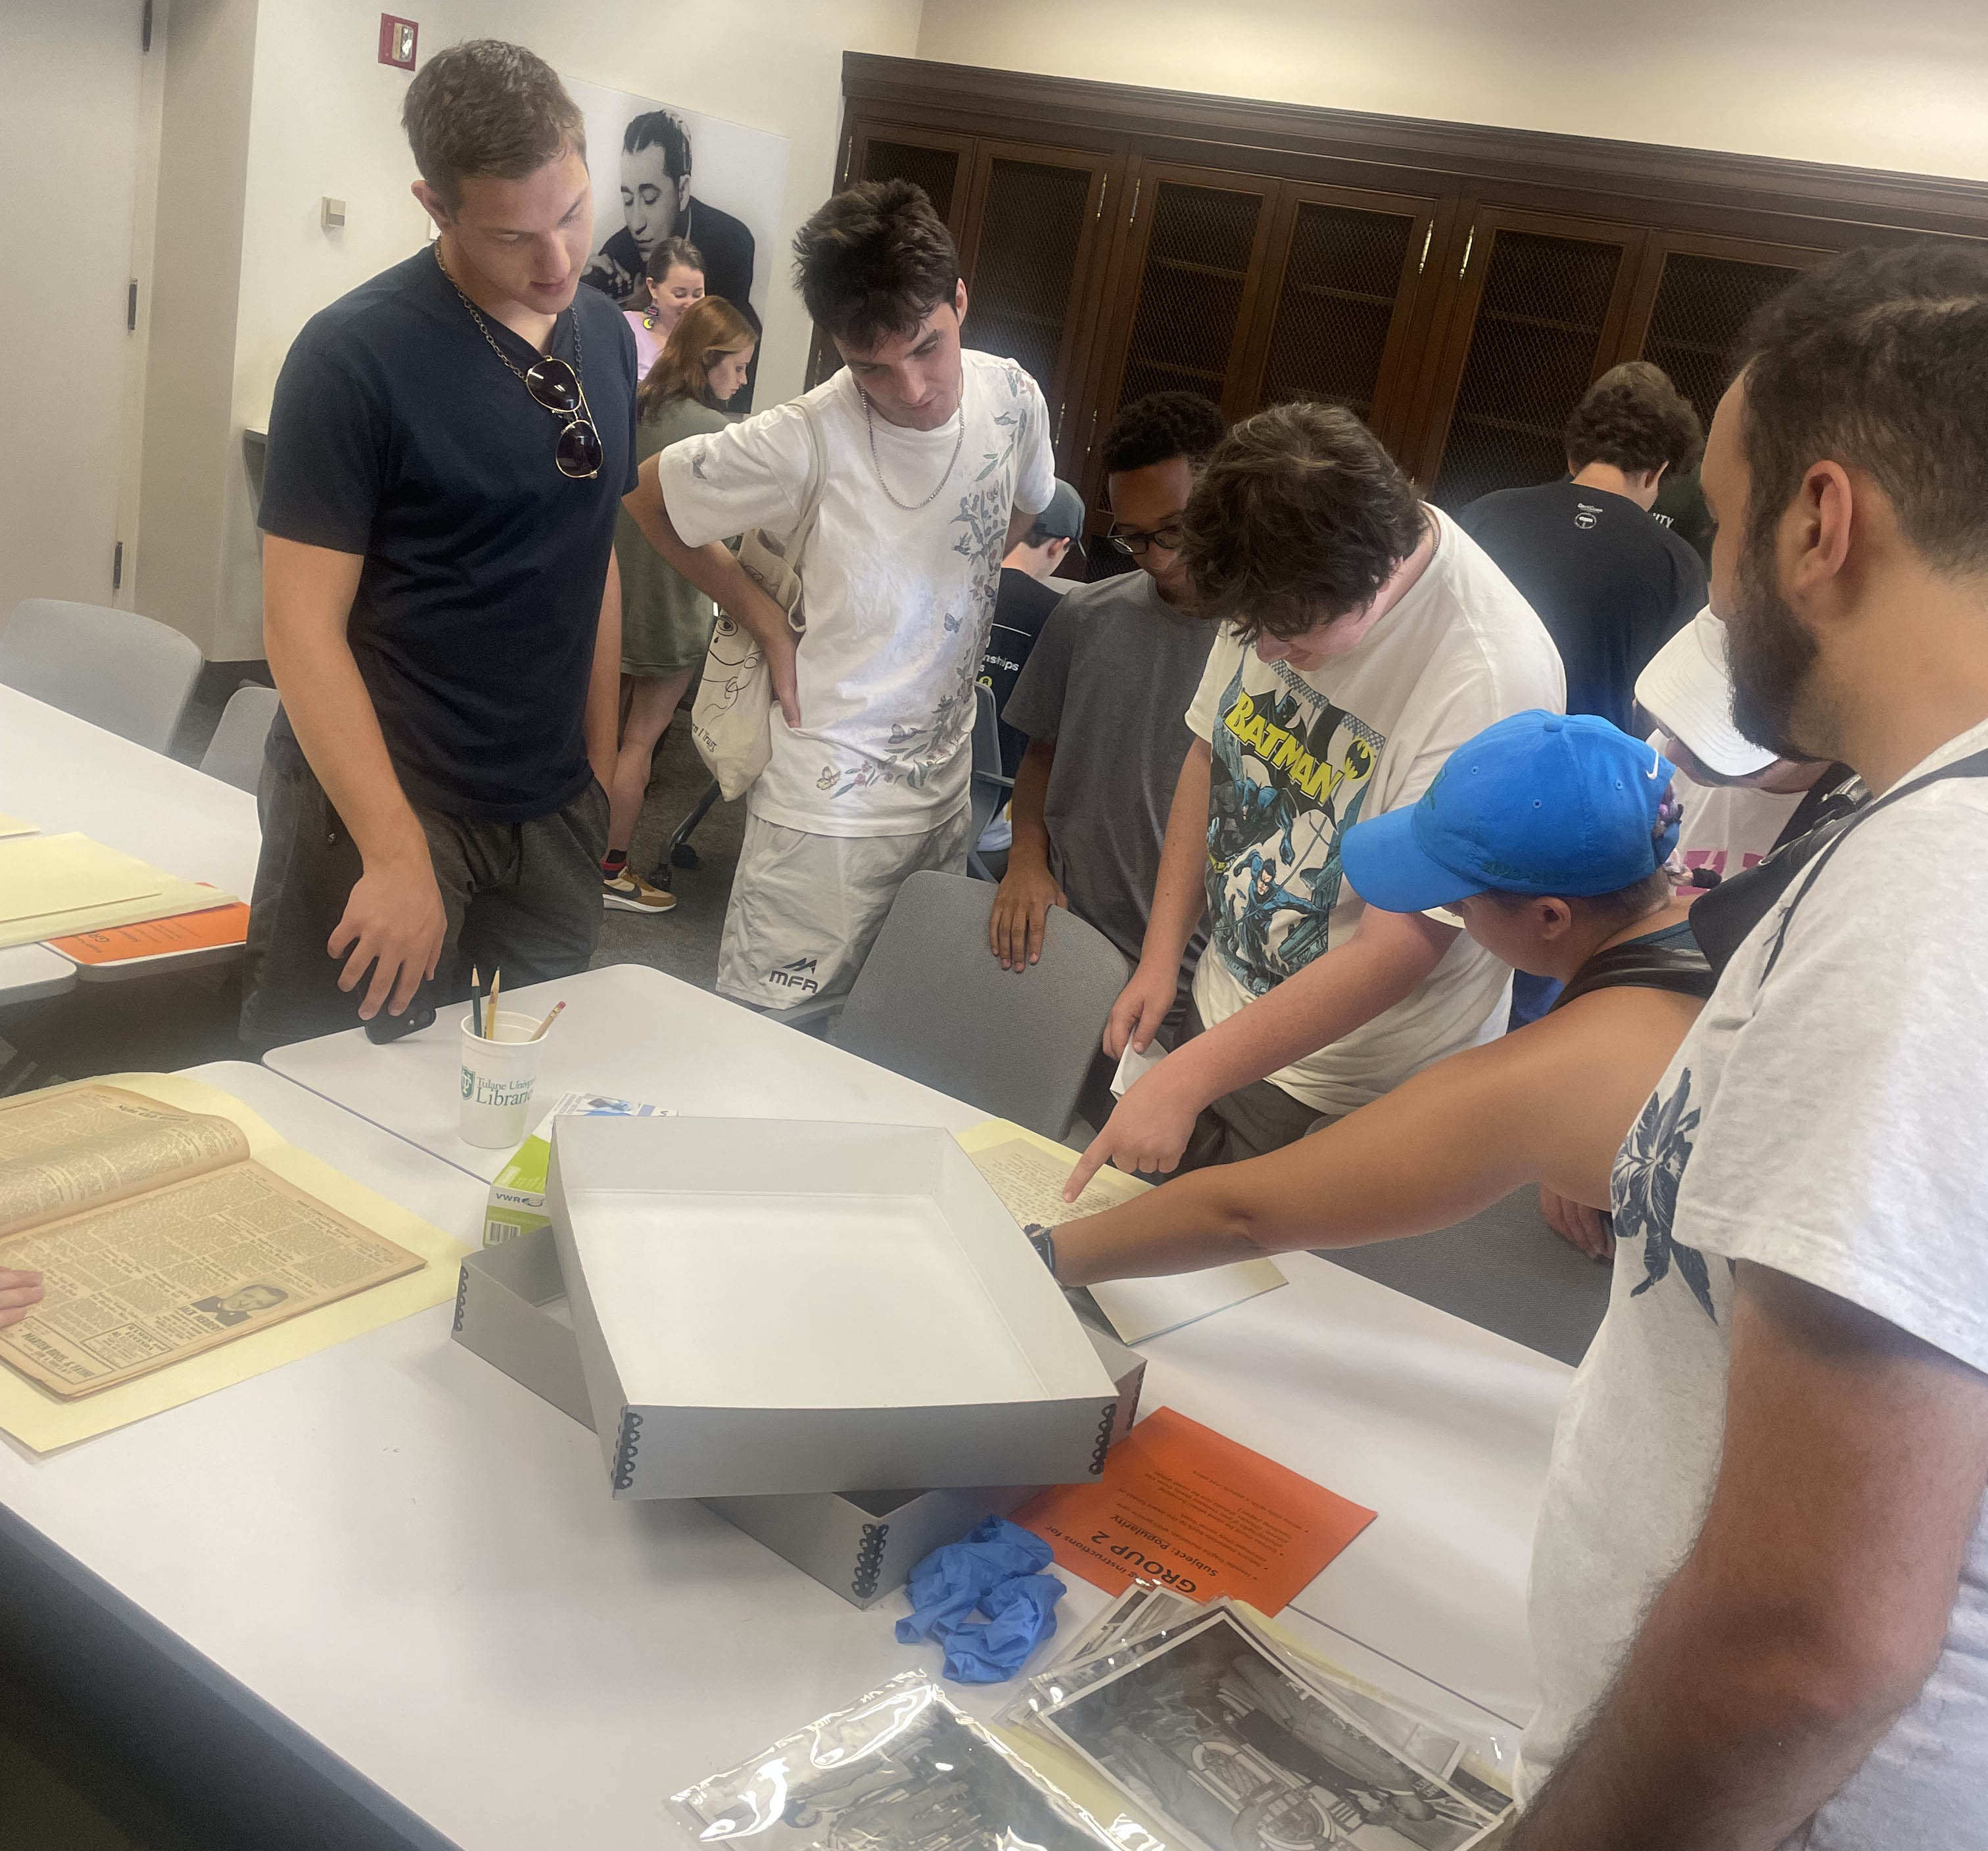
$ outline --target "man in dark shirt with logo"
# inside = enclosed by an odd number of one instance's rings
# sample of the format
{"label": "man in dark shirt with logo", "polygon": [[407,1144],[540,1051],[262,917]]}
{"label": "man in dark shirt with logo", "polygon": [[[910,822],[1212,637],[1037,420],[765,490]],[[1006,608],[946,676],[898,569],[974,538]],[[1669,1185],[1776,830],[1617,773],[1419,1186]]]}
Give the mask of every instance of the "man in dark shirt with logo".
{"label": "man in dark shirt with logo", "polygon": [[1567,672],[1567,712],[1596,714],[1634,732],[1634,682],[1650,658],[1706,603],[1706,570],[1692,546],[1649,514],[1665,478],[1694,469],[1703,441],[1699,417],[1658,366],[1639,360],[1612,368],[1591,387],[1571,416],[1564,434],[1570,479],[1486,495],[1462,510],[1458,523],[1494,560],[1537,613],[1557,646]]}
{"label": "man in dark shirt with logo", "polygon": [[582,117],[550,69],[522,47],[478,40],[438,53],[409,86],[403,117],[421,178],[412,189],[438,227],[437,242],[315,316],[292,346],[274,395],[263,503],[265,649],[285,705],[272,731],[262,785],[264,843],[252,904],[242,1035],[265,1047],[404,1012],[424,979],[459,997],[472,963],[515,985],[584,969],[597,938],[607,805],[604,782],[615,751],[620,606],[611,546],[620,498],[634,485],[632,336],[611,302],[577,288],[593,233]]}
{"label": "man in dark shirt with logo", "polygon": [[[1074,582],[1054,576],[1067,552],[1081,535],[1085,519],[1082,498],[1070,485],[1058,478],[1050,503],[1002,560],[993,618],[978,679],[993,693],[997,711],[1004,714],[1009,697],[1050,616]],[[1030,739],[1003,719],[999,728],[1002,775],[1015,778]]]}

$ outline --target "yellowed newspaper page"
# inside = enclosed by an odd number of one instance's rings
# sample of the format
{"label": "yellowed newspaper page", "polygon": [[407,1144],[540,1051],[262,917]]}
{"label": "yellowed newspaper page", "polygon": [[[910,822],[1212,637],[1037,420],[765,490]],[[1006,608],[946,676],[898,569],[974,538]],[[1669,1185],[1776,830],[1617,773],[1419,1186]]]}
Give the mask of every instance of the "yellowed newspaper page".
{"label": "yellowed newspaper page", "polygon": [[45,1298],[22,1322],[0,1330],[0,1358],[63,1398],[93,1393],[235,1339],[255,1326],[276,1323],[421,1268],[421,1258],[365,1229],[255,1163],[247,1160],[29,1230],[0,1242],[0,1262],[42,1272]]}
{"label": "yellowed newspaper page", "polygon": [[250,1319],[236,1329],[236,1339],[83,1397],[63,1398],[12,1369],[0,1368],[0,1430],[35,1453],[45,1454],[163,1412],[450,1301],[455,1293],[467,1235],[480,1231],[485,1191],[466,1179],[461,1227],[446,1232],[340,1173],[329,1163],[286,1143],[259,1116],[230,1095],[182,1075],[127,1074],[93,1082],[191,1113],[224,1118],[241,1131],[258,1164],[307,1195],[426,1262],[418,1269],[279,1322]]}
{"label": "yellowed newspaper page", "polygon": [[187,1112],[118,1088],[84,1082],[0,1101],[0,1239],[34,1225],[247,1159],[251,1153],[245,1136],[225,1118]]}

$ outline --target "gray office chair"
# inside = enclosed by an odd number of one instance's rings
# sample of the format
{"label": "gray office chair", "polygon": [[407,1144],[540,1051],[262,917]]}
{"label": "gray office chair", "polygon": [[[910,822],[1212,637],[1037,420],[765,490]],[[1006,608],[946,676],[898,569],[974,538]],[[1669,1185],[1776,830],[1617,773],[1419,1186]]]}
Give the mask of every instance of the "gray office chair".
{"label": "gray office chair", "polygon": [[267,735],[281,702],[274,688],[245,684],[230,697],[199,764],[201,772],[253,794],[258,789]]}
{"label": "gray office chair", "polygon": [[969,872],[982,881],[998,879],[981,856],[978,846],[987,826],[1012,792],[1014,781],[1002,774],[998,712],[992,691],[984,684],[975,683],[976,706],[972,742]]}
{"label": "gray office chair", "polygon": [[130,612],[64,600],[31,598],[21,603],[0,634],[0,683],[159,752],[167,752],[204,661],[201,650],[188,637],[164,624]]}
{"label": "gray office chair", "polygon": [[827,1037],[835,1045],[1052,1138],[1065,1135],[1111,1008],[1130,974],[1124,957],[1095,929],[1061,908],[1051,911],[1041,961],[1019,974],[1003,971],[989,949],[987,931],[994,890],[983,881],[928,870],[912,874],[901,888],[877,941]]}

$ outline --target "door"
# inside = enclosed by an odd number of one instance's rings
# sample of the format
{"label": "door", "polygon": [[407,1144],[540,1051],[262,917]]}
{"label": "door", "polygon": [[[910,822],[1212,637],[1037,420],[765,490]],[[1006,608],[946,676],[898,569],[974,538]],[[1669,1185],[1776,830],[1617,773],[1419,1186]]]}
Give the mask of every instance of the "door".
{"label": "door", "polygon": [[1128,177],[1134,195],[1113,275],[1134,281],[1116,285],[1115,300],[1130,302],[1107,342],[1084,445],[1084,490],[1094,505],[1102,489],[1095,438],[1123,405],[1162,390],[1197,391],[1217,403],[1232,419],[1247,410],[1244,353],[1269,242],[1278,181],[1222,171],[1148,163]]}
{"label": "door", "polygon": [[1496,208],[1479,208],[1469,225],[1452,297],[1445,350],[1425,401],[1417,479],[1432,485],[1428,498],[1452,512],[1493,490],[1550,481],[1565,471],[1562,431],[1574,405],[1617,352],[1648,230],[1638,227]]}
{"label": "door", "polygon": [[1434,199],[1294,184],[1286,186],[1278,204],[1255,331],[1245,360],[1246,410],[1300,400],[1341,404],[1350,408],[1392,448],[1399,441],[1413,379],[1405,363],[1422,299],[1435,294],[1436,278],[1427,272],[1437,203]]}
{"label": "door", "polygon": [[1662,367],[1707,427],[1729,379],[1729,354],[1754,311],[1800,274],[1828,262],[1834,253],[1827,250],[1685,234],[1654,233],[1627,318],[1621,357],[1643,357]]}
{"label": "door", "polygon": [[[144,344],[150,284],[149,256],[164,43],[144,52],[141,0],[33,0],[8,6],[0,32],[0,158],[15,177],[0,211],[8,260],[0,263],[0,312],[29,384],[11,408],[10,441],[0,448],[0,625],[23,597],[50,596],[130,608],[135,575],[137,475],[143,417]],[[120,539],[126,542],[117,589],[113,578]]]}
{"label": "door", "polygon": [[905,179],[921,187],[952,232],[956,243],[962,243],[972,165],[973,138],[969,137],[880,122],[861,122],[855,127],[847,180],[850,181]]}
{"label": "door", "polygon": [[978,147],[962,252],[970,299],[964,338],[972,347],[1014,359],[1036,380],[1046,400],[1061,470],[1066,424],[1072,448],[1076,440],[1075,421],[1065,416],[1073,404],[1101,294],[1095,274],[1104,255],[1104,217],[1120,157],[1016,143],[982,142]]}

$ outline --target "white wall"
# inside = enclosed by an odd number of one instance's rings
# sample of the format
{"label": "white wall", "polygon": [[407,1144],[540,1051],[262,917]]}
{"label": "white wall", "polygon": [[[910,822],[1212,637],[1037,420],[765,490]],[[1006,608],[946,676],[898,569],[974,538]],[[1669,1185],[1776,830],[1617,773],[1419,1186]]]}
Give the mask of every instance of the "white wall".
{"label": "white wall", "polygon": [[[261,0],[257,22],[232,397],[234,429],[262,424],[282,358],[299,326],[315,310],[419,247],[427,221],[407,192],[414,171],[397,118],[409,76],[377,62],[379,7],[369,0]],[[785,279],[786,241],[832,184],[840,117],[840,58],[844,48],[910,56],[918,33],[918,0],[739,0],[728,8],[644,6],[612,0],[420,0],[420,59],[467,37],[492,36],[526,43],[563,73],[668,101],[788,137],[791,147],[785,209],[776,245],[760,257],[775,269],[757,402],[773,404],[800,389],[807,352],[806,319]],[[252,515],[239,473],[230,478],[220,549],[218,607],[211,655],[259,655],[259,583]],[[320,200],[326,194],[347,202],[346,228],[330,235],[320,229]]]}
{"label": "white wall", "polygon": [[928,59],[1347,109],[1988,180],[1988,5],[1981,0],[1915,0],[1904,8],[1849,0],[925,0],[917,55]]}

